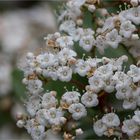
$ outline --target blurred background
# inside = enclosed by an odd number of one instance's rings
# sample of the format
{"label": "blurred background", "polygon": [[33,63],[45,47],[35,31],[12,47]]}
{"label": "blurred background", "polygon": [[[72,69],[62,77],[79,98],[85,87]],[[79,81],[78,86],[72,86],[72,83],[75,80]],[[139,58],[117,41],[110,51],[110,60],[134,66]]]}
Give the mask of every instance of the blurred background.
{"label": "blurred background", "polygon": [[40,0],[33,1],[13,0],[9,1],[0,1],[0,140],[23,139],[31,139],[24,130],[17,128],[16,123],[16,114],[24,112],[24,107],[21,101],[25,100],[24,99],[25,93],[25,88],[22,84],[23,73],[17,68],[23,63],[22,61],[26,52],[32,51],[32,52],[36,51],[40,51],[45,46],[45,42],[43,38],[49,33],[53,33],[57,30],[57,26],[56,15],[54,10],[58,2],[54,4],[53,0],[40,1]]}

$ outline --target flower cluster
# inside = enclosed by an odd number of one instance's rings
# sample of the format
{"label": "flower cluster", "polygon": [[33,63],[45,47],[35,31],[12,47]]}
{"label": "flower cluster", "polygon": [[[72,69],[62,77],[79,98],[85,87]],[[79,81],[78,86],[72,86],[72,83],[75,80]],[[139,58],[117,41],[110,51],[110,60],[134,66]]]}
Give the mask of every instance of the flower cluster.
{"label": "flower cluster", "polygon": [[118,116],[114,113],[109,113],[105,114],[102,118],[103,119],[98,120],[94,123],[93,128],[95,132],[98,136],[102,136],[105,135],[109,137],[113,135],[117,135],[115,136],[119,135],[119,131],[117,131],[121,128],[119,128],[120,122],[120,120]]}
{"label": "flower cluster", "polygon": [[63,113],[62,109],[58,108],[56,108],[57,102],[56,97],[55,99],[56,93],[57,92],[52,91],[44,94],[43,97],[39,98],[39,97],[34,95],[30,97],[26,103],[26,107],[27,111],[30,115],[31,117],[27,119],[25,117],[18,121],[17,124],[19,127],[23,127],[23,126],[27,129],[28,133],[30,133],[34,140],[35,139],[41,139],[46,136],[45,127],[49,128],[50,127],[56,126],[61,124],[61,125],[67,120],[63,117]]}
{"label": "flower cluster", "polygon": [[[122,134],[126,134],[128,135],[130,139],[139,139],[140,122],[140,111],[138,110],[137,109],[134,113],[133,117],[128,119],[126,119],[122,122],[122,126],[120,123],[121,122],[118,116],[119,115],[117,115],[113,112],[105,114],[103,117],[95,122],[94,123],[93,128],[95,132],[98,136],[102,136],[105,135],[109,137],[113,136],[114,135],[119,136],[117,137],[122,137]],[[124,133],[121,133],[121,129],[122,131]]]}
{"label": "flower cluster", "polygon": [[[123,109],[136,109],[136,107],[140,106],[140,69],[138,65],[131,64],[128,71],[125,70],[124,63],[128,61],[128,57],[124,54],[118,58],[110,58],[106,57],[98,58],[92,55],[86,57],[80,58],[75,48],[77,44],[88,52],[92,52],[97,48],[100,53],[104,53],[104,49],[110,46],[113,48],[117,48],[120,43],[124,44],[132,40],[139,40],[139,36],[135,33],[138,25],[140,24],[139,11],[140,7],[136,4],[135,7],[126,9],[113,16],[109,17],[108,12],[104,9],[98,9],[99,1],[95,0],[71,0],[66,3],[66,10],[63,11],[59,17],[60,26],[59,27],[60,32],[57,32],[53,34],[49,34],[45,37],[46,43],[46,48],[37,54],[29,52],[26,57],[25,64],[21,69],[24,71],[24,77],[23,82],[26,86],[28,97],[26,104],[27,116],[20,116],[17,125],[20,127],[25,127],[34,140],[39,140],[46,137],[46,132],[50,129],[55,132],[63,132],[63,136],[65,140],[71,140],[83,133],[83,131],[79,125],[80,120],[83,119],[90,114],[88,111],[99,105],[101,108],[101,112],[105,111],[102,106],[106,107],[108,112],[99,120],[95,122],[93,127],[95,132],[98,136],[105,136],[109,137],[112,136],[123,137],[123,132],[129,134],[129,125],[127,129],[127,122],[124,121],[121,130],[121,121],[118,116],[114,112],[110,112],[107,104],[103,104],[104,101],[103,96],[115,95],[116,99],[123,100]],[[97,27],[96,31],[90,28],[83,28],[83,15],[86,8],[90,13],[99,12],[102,16],[106,16],[105,20],[101,20],[102,24],[102,27]],[[61,93],[62,95],[59,100],[56,98],[57,91],[47,91],[44,86],[50,81],[56,81],[64,83],[67,82],[75,84],[79,88],[69,91],[67,90]],[[73,82],[75,80],[74,76],[83,77],[87,80],[85,84],[78,80]],[[136,123],[138,117],[135,111],[135,120],[129,121],[130,125]],[[134,131],[131,131],[132,135],[139,130],[136,124]],[[134,1],[131,1],[132,5],[134,5]],[[82,88],[84,91],[80,92]]]}
{"label": "flower cluster", "polygon": [[105,65],[99,67],[94,71],[93,76],[92,75],[89,79],[89,86],[86,88],[97,93],[99,93],[103,90],[108,93],[116,92],[115,93],[116,99],[123,100],[123,108],[126,109],[134,109],[138,106],[139,106],[140,91],[139,80],[140,82],[139,76],[140,68],[134,65],[132,65],[131,64],[130,69],[126,74],[123,70],[122,72],[122,65],[123,61],[127,60],[127,56],[123,56],[116,61],[116,62],[111,61],[109,62]]}
{"label": "flower cluster", "polygon": [[127,119],[123,121],[122,130],[122,131],[128,135],[128,136],[133,138],[134,139],[136,138],[134,137],[139,138],[140,123],[140,111],[138,110],[137,109],[134,113],[134,115],[131,119]]}
{"label": "flower cluster", "polygon": [[[56,80],[58,79],[62,81],[66,81],[67,82],[71,80],[72,76],[73,69],[73,65],[75,62],[75,57],[77,54],[69,47],[72,47],[73,43],[71,37],[67,36],[62,36],[58,33],[54,33],[56,34],[51,34],[46,38],[46,42],[48,51],[38,55],[39,56],[34,56],[34,54],[32,53],[28,53],[27,58],[27,65],[24,67],[25,71],[25,76],[29,78],[30,76],[33,77],[37,74],[39,74],[46,78],[53,78],[51,79]],[[35,80],[31,81],[36,83],[38,87],[38,89],[41,85],[41,81]],[[27,78],[23,81],[26,83]]]}
{"label": "flower cluster", "polygon": [[[74,41],[79,42],[79,46],[83,48],[86,51],[91,51],[94,45],[98,49],[100,53],[104,53],[104,49],[110,47],[114,48],[118,48],[119,44],[121,43],[125,45],[130,46],[129,49],[132,54],[135,57],[139,57],[139,53],[136,51],[139,50],[139,42],[139,36],[137,32],[137,25],[140,25],[140,6],[136,5],[134,6],[136,7],[130,8],[128,5],[128,9],[122,10],[122,8],[120,13],[110,17],[108,12],[104,9],[96,9],[96,0],[94,1],[87,0],[77,1],[72,0],[67,3],[67,9],[63,12],[59,18],[59,21],[61,21],[60,28],[59,26],[60,31],[62,31],[66,33],[72,37]],[[87,8],[91,13],[95,13],[97,10],[101,16],[100,21],[98,21],[98,23],[101,27],[97,28],[96,32],[94,31],[90,28],[82,28],[83,20],[82,16],[83,12],[79,7],[83,6]],[[138,43],[132,43],[136,41],[138,42]],[[135,47],[130,47],[133,46]]]}
{"label": "flower cluster", "polygon": [[[136,41],[140,42],[139,41],[139,35],[137,34],[137,30],[136,26],[140,24],[140,17],[139,19],[140,13],[140,6],[136,7],[130,8],[127,10],[123,10],[117,15],[110,17],[109,17],[104,21],[103,26],[102,28],[98,28],[97,31],[98,31],[98,35],[96,39],[96,40],[102,40],[102,47],[101,44],[99,41],[97,41],[97,47],[99,46],[100,49],[99,49],[101,53],[103,53],[103,49],[107,48],[109,46],[113,48],[117,48],[119,45],[119,43],[121,43],[125,45],[129,46],[130,52],[134,57],[138,57],[139,55],[138,51],[136,56],[135,54],[136,50],[134,49],[138,49],[137,44],[132,43]],[[130,47],[133,46],[135,47]]]}
{"label": "flower cluster", "polygon": [[[56,33],[54,35],[50,35],[45,39],[47,39],[48,51],[40,54],[36,56],[32,53],[27,53],[27,65],[23,68],[25,77],[22,82],[25,84],[30,96],[26,104],[26,109],[30,117],[29,119],[21,120],[17,121],[19,126],[22,124],[28,131],[34,139],[39,139],[45,136],[45,132],[46,128],[54,130],[60,131],[62,128],[69,120],[68,116],[72,116],[72,120],[76,121],[86,116],[87,116],[87,108],[96,107],[99,103],[99,99],[98,97],[101,91],[108,93],[115,93],[116,98],[124,100],[123,105],[124,109],[135,109],[138,104],[139,107],[139,98],[140,94],[139,89],[140,89],[138,83],[140,79],[139,75],[140,71],[139,67],[131,64],[130,69],[127,73],[124,72],[123,67],[123,62],[126,62],[128,60],[127,56],[123,56],[117,59],[111,59],[104,57],[100,59],[96,58],[79,59],[76,58],[76,52],[66,46],[64,48],[59,45],[57,49],[51,46],[52,44],[56,46],[57,42],[56,40],[61,38],[60,34]],[[56,92],[54,91],[48,92],[44,94],[43,83],[44,85],[44,80],[49,78],[53,80],[58,80],[67,82],[72,79],[72,75],[76,73],[83,77],[87,77],[89,85],[85,86],[86,93],[82,94],[77,91],[68,91],[63,94],[60,100],[60,104],[56,97]],[[104,134],[105,135],[109,136],[114,134],[114,127],[119,126],[119,118],[117,125],[110,123],[114,126],[109,126],[109,123],[105,122],[108,117],[113,115],[116,119],[117,118],[113,113],[103,116],[102,121],[107,123],[108,127],[104,125],[102,133],[100,132],[96,134],[100,136]],[[59,34],[59,38],[53,38],[54,40],[48,40],[53,37],[58,37]],[[95,129],[97,127],[95,124],[94,132],[99,131]],[[70,51],[68,52],[62,53],[65,50]],[[60,73],[60,69],[65,70]],[[65,116],[67,113],[72,115]],[[32,121],[33,124],[29,125]],[[60,57],[61,53],[63,57]],[[74,63],[68,63],[72,61]],[[67,67],[69,69],[63,69]],[[40,131],[37,134],[36,131]],[[49,41],[52,43],[50,45]],[[109,134],[113,132],[113,134]]]}
{"label": "flower cluster", "polygon": [[[85,107],[80,101],[79,97],[81,96],[80,93],[79,93],[75,91],[71,91],[64,93],[61,99],[60,104],[58,104],[58,100],[56,98],[56,93],[55,91],[51,91],[44,94],[40,97],[36,95],[32,95],[28,100],[26,103],[26,107],[27,113],[31,116],[27,118],[24,116],[23,115],[17,123],[18,127],[25,127],[27,130],[30,135],[31,133],[32,138],[36,140],[42,139],[42,138],[46,137],[46,134],[47,130],[51,129],[58,132],[62,129],[66,129],[65,126],[68,120],[79,120],[87,115],[87,112]],[[77,134],[78,129],[75,129],[75,133]],[[66,113],[69,113],[69,114],[66,118]],[[71,114],[72,118],[69,119],[70,114]]]}
{"label": "flower cluster", "polygon": [[62,32],[66,33],[72,37],[75,42],[79,42],[79,46],[83,48],[84,50],[90,52],[94,45],[95,45],[95,41],[94,36],[95,32],[90,28],[82,28],[83,21],[82,17],[83,13],[81,9],[80,8],[84,5],[89,11],[94,12],[96,8],[94,4],[97,2],[90,2],[90,0],[80,0],[76,1],[72,0],[67,3],[67,8],[62,13],[59,17],[60,24],[59,29]]}

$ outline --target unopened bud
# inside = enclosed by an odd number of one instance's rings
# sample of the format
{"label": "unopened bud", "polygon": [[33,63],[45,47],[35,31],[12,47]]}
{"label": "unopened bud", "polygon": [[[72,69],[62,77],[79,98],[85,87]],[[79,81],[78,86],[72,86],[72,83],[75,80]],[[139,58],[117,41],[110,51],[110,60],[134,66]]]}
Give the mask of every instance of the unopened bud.
{"label": "unopened bud", "polygon": [[83,130],[80,128],[78,129],[76,129],[76,136],[78,136],[83,134]]}
{"label": "unopened bud", "polygon": [[20,120],[17,122],[17,125],[19,128],[23,128],[25,124],[26,123],[22,120]]}

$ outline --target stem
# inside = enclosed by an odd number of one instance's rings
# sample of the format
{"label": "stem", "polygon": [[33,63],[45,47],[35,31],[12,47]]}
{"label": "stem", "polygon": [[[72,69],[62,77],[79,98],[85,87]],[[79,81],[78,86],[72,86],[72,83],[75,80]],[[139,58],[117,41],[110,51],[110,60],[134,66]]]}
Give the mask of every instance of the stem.
{"label": "stem", "polygon": [[92,58],[93,56],[95,59],[96,52],[96,46],[93,46],[92,50],[91,51]]}
{"label": "stem", "polygon": [[106,99],[108,95],[109,94],[103,91],[101,92],[100,93],[98,97],[99,101],[99,106],[101,111],[103,112],[107,111],[105,110],[106,108],[108,113],[109,112],[111,111],[111,107],[107,104]]}

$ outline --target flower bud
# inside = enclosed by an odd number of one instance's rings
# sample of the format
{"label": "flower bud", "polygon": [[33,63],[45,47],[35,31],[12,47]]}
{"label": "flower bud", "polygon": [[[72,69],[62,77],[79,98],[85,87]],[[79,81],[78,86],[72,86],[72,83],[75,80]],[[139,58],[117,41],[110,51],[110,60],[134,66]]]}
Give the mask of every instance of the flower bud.
{"label": "flower bud", "polygon": [[34,56],[34,54],[30,52],[28,52],[26,57],[29,59],[33,58]]}
{"label": "flower bud", "polygon": [[138,34],[132,34],[132,35],[131,39],[134,40],[138,40],[139,38]]}
{"label": "flower bud", "polygon": [[83,130],[80,128],[78,129],[76,129],[76,136],[78,136],[83,134]]}
{"label": "flower bud", "polygon": [[97,8],[93,5],[89,5],[88,8],[88,9],[90,12],[94,12],[96,9]]}
{"label": "flower bud", "polygon": [[17,126],[20,128],[24,127],[25,123],[23,120],[19,120],[17,123]]}

